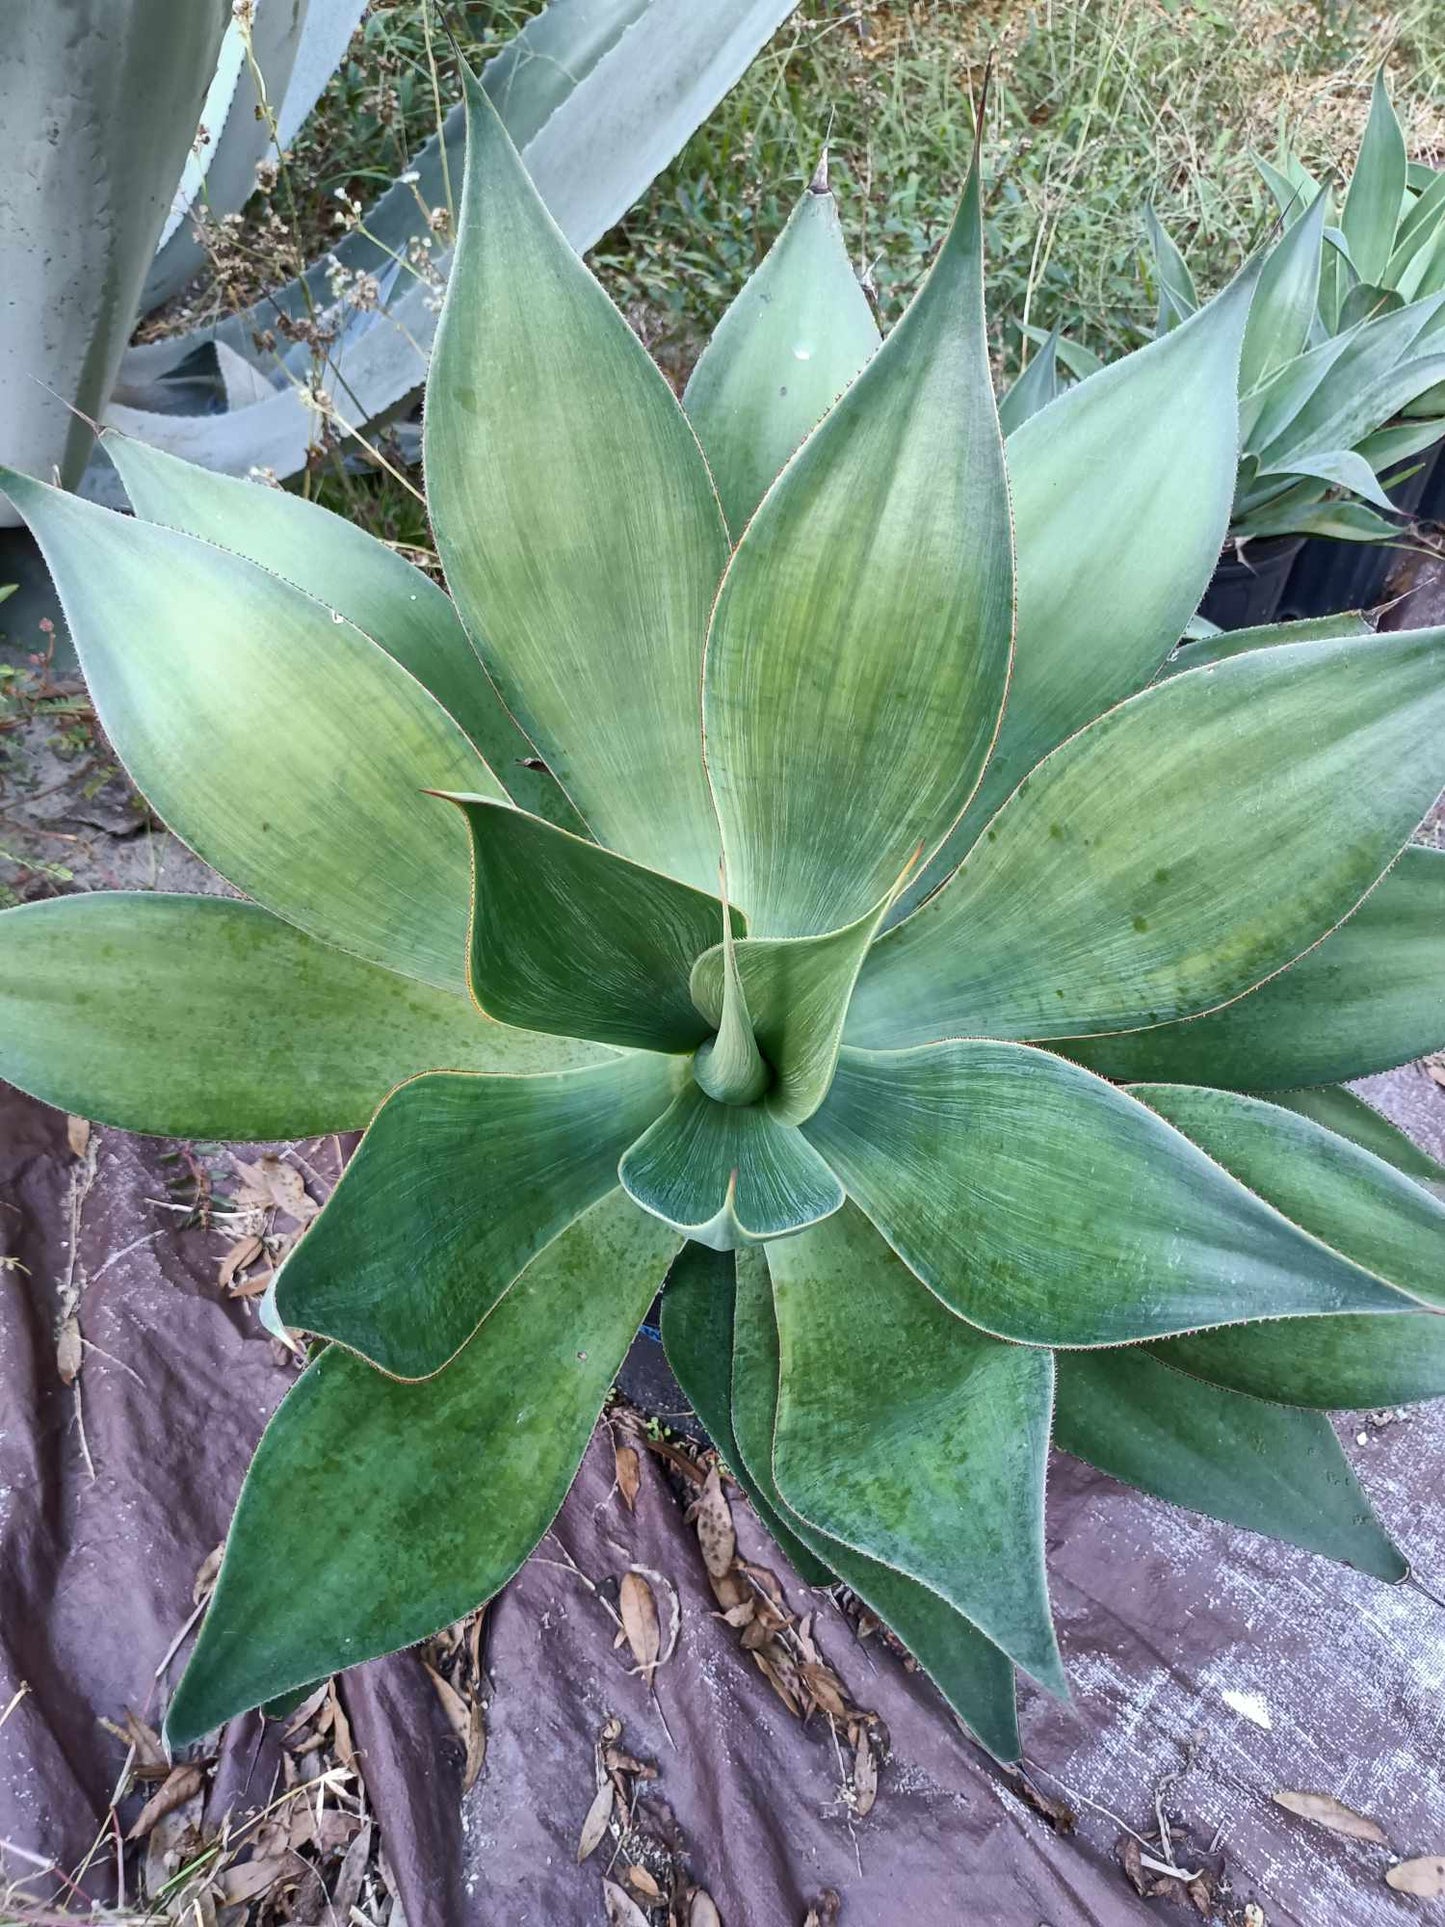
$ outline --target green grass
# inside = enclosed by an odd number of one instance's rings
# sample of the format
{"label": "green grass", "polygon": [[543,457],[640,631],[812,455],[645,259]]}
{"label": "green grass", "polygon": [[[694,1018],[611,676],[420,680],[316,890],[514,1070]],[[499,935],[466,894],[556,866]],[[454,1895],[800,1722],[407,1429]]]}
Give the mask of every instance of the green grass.
{"label": "green grass", "polygon": [[649,342],[667,363],[685,367],[736,288],[770,243],[831,132],[832,173],[858,263],[869,270],[886,325],[910,295],[947,220],[970,153],[973,112],[990,55],[997,63],[986,145],[990,303],[1001,367],[1018,365],[1018,320],[1062,325],[1098,352],[1115,353],[1139,340],[1152,321],[1153,295],[1141,278],[1140,207],[1151,198],[1209,288],[1220,284],[1273,216],[1249,150],[1273,151],[1281,124],[1317,165],[1349,159],[1363,125],[1374,66],[1391,49],[1396,92],[1422,151],[1437,149],[1441,122],[1422,104],[1439,92],[1445,37],[1443,0],[1413,0],[1389,17],[1367,7],[1265,6],[1250,0],[1043,0],[1033,5],[891,0],[864,10],[836,1],[800,9],[639,206],[598,250],[593,260],[623,306],[650,319]]}

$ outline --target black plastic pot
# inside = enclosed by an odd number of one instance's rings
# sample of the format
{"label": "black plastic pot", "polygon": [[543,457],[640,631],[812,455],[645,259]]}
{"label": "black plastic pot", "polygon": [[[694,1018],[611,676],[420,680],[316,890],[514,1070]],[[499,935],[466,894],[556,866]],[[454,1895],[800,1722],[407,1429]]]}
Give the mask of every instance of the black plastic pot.
{"label": "black plastic pot", "polygon": [[1200,607],[1200,614],[1226,632],[1270,623],[1276,616],[1295,561],[1304,544],[1304,537],[1284,536],[1248,542],[1242,555],[1228,548],[1219,560]]}
{"label": "black plastic pot", "polygon": [[[1281,612],[1289,617],[1310,618],[1357,609],[1370,609],[1386,599],[1388,579],[1404,548],[1410,546],[1410,529],[1403,526],[1396,542],[1382,544],[1339,541],[1315,536],[1306,540],[1290,576],[1281,605]],[[1404,482],[1386,492],[1398,508],[1413,519],[1434,519],[1425,503],[1436,488],[1436,473],[1445,473],[1439,443],[1415,458],[1419,465]]]}

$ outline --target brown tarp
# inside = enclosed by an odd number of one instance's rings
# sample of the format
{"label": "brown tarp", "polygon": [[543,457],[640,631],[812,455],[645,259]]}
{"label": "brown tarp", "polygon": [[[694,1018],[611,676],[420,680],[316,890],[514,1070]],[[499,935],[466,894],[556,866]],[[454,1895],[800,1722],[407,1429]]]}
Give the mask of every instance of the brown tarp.
{"label": "brown tarp", "polygon": [[[1347,1446],[1385,1520],[1412,1556],[1420,1582],[1391,1589],[1319,1559],[1179,1513],[1061,1458],[1051,1479],[1048,1535],[1055,1600],[1075,1701],[1063,1709],[1028,1689],[1022,1719],[1032,1784],[1078,1815],[1065,1836],[963,1735],[924,1680],[788,1573],[739,1498],[733,1506],[744,1551],[777,1575],[855,1704],[879,1715],[890,1743],[872,1813],[855,1821],[841,1795],[847,1767],[822,1716],[800,1723],[775,1696],[716,1608],[674,1478],[645,1452],[635,1514],[614,1490],[611,1440],[603,1427],[551,1536],[486,1617],[488,1755],[464,1800],[459,1752],[422,1664],[410,1654],[356,1670],[343,1685],[370,1798],[409,1927],[578,1927],[603,1922],[606,1847],[579,1866],[576,1843],[594,1790],[594,1742],[609,1715],[622,1720],[624,1747],[658,1769],[642,1792],[651,1831],[682,1850],[728,1927],[797,1927],[827,1889],[840,1896],[843,1927],[979,1922],[995,1927],[1068,1927],[1190,1917],[1185,1902],[1137,1897],[1116,1857],[1122,1824],[1157,1842],[1155,1796],[1174,1823],[1175,1865],[1217,1873],[1214,1919],[1290,1923],[1383,1927],[1433,1911],[1383,1884],[1391,1856],[1445,1850],[1445,1613],[1445,1405],[1346,1425]],[[94,1134],[94,1181],[82,1199],[64,1118],[0,1086],[0,1248],[19,1263],[0,1274],[0,1714],[26,1684],[0,1729],[0,1840],[68,1868],[85,1856],[106,1813],[126,1749],[98,1723],[136,1708],[157,1723],[177,1665],[155,1673],[189,1615],[196,1569],[219,1540],[257,1433],[292,1376],[246,1303],[226,1300],[217,1284],[218,1235],[179,1225],[168,1146],[104,1129]],[[629,1563],[677,1589],[680,1636],[650,1695],[605,1608]],[[226,1730],[205,1810],[213,1818],[265,1800],[275,1772],[276,1725],[251,1716]],[[1391,1851],[1310,1826],[1271,1802],[1280,1787],[1330,1793],[1383,1823]],[[1415,1068],[1372,1082],[1369,1094],[1445,1151],[1445,1093]],[[56,1366],[56,1300],[68,1281],[79,1290],[79,1400]],[[449,1504],[486,1504],[487,1467],[459,1463]],[[88,1894],[111,1897],[115,1853],[107,1846],[86,1877]],[[33,1873],[32,1862],[0,1851],[0,1873]]]}

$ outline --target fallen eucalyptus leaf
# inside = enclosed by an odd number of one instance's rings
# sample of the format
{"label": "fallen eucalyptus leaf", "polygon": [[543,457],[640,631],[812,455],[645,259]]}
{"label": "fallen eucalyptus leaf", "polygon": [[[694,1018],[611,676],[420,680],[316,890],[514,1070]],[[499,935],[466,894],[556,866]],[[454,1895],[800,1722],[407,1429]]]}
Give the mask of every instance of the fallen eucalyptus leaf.
{"label": "fallen eucalyptus leaf", "polygon": [[628,1571],[622,1578],[619,1596],[619,1608],[627,1641],[640,1670],[649,1675],[658,1663],[661,1649],[660,1624],[654,1595],[646,1580],[636,1571]]}
{"label": "fallen eucalyptus leaf", "polygon": [[174,1767],[145,1805],[126,1836],[128,1841],[135,1841],[146,1837],[163,1818],[174,1812],[197,1794],[204,1785],[204,1770],[198,1763],[186,1762]]}
{"label": "fallen eucalyptus leaf", "polygon": [[611,1781],[607,1779],[597,1790],[584,1821],[577,1851],[577,1862],[585,1861],[595,1850],[604,1836],[613,1811],[615,1791]]}
{"label": "fallen eucalyptus leaf", "polygon": [[1387,1884],[1396,1891],[1423,1898],[1435,1898],[1445,1895],[1445,1857],[1433,1855],[1413,1858],[1399,1863],[1387,1870],[1385,1877]]}
{"label": "fallen eucalyptus leaf", "polygon": [[647,1917],[621,1887],[609,1880],[604,1880],[603,1885],[604,1900],[609,1927],[649,1927]]}
{"label": "fallen eucalyptus leaf", "polygon": [[715,1466],[708,1474],[701,1493],[695,1504],[694,1522],[704,1563],[710,1575],[717,1579],[731,1567],[736,1551],[736,1541],[730,1506],[722,1490],[719,1474]]}
{"label": "fallen eucalyptus leaf", "polygon": [[1386,1843],[1386,1835],[1376,1822],[1360,1814],[1330,1795],[1306,1791],[1285,1790],[1276,1790],[1272,1796],[1274,1803],[1296,1815],[1344,1836],[1380,1844]]}

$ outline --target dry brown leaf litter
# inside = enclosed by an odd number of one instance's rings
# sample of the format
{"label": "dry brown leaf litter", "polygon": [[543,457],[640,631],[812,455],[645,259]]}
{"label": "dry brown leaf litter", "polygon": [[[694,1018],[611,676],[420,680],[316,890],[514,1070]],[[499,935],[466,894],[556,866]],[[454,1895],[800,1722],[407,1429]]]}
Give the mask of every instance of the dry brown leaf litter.
{"label": "dry brown leaf litter", "polygon": [[1385,1875],[1386,1882],[1393,1890],[1421,1898],[1437,1898],[1445,1895],[1445,1857],[1432,1855],[1405,1860],[1390,1868]]}
{"label": "dry brown leaf litter", "polygon": [[1289,1812],[1346,1837],[1383,1845],[1387,1837],[1378,1823],[1344,1804],[1333,1796],[1316,1792],[1279,1789],[1271,1796],[1275,1804]]}
{"label": "dry brown leaf litter", "polygon": [[486,1613],[485,1605],[437,1635],[422,1648],[423,1662],[451,1729],[463,1752],[462,1792],[471,1791],[485,1763],[487,1741],[485,1719],[489,1690],[481,1655]]}

